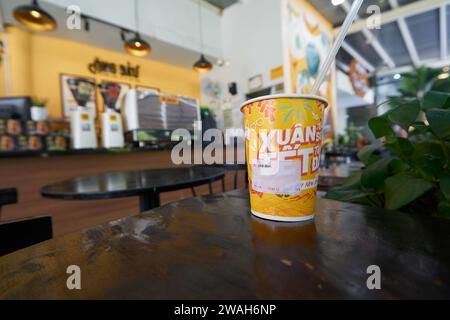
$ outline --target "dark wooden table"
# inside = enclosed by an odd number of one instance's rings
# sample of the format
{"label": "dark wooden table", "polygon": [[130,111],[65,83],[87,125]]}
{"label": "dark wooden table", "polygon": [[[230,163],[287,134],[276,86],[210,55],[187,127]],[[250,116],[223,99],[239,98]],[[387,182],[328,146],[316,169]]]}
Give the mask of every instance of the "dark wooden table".
{"label": "dark wooden table", "polygon": [[[410,215],[322,199],[318,199],[316,220],[305,223],[276,223],[252,217],[249,212],[248,194],[246,190],[236,190],[228,193],[209,195],[169,204],[146,213],[122,219],[63,236],[0,258],[0,299],[27,299],[36,298],[65,299],[69,298],[132,299],[234,299],[367,298],[381,299],[402,298],[450,298],[450,221]],[[66,283],[68,276],[65,269],[70,265],[78,265],[81,269],[81,290],[67,290]],[[375,264],[381,269],[381,290],[369,290],[365,284],[368,278],[367,267]]]}
{"label": "dark wooden table", "polygon": [[42,196],[50,198],[69,200],[86,200],[107,199],[138,196],[140,200],[140,207],[141,211],[147,211],[160,205],[160,193],[192,187],[224,179],[226,173],[225,169],[202,166],[196,166],[192,167],[170,168],[122,172],[113,172],[99,175],[80,177],[55,183],[45,186],[41,190]]}
{"label": "dark wooden table", "polygon": [[327,191],[332,188],[340,186],[345,182],[346,178],[354,172],[359,170],[363,165],[361,162],[353,162],[349,163],[337,163],[331,164],[327,167],[322,167],[320,168],[318,184],[318,190],[323,191]]}

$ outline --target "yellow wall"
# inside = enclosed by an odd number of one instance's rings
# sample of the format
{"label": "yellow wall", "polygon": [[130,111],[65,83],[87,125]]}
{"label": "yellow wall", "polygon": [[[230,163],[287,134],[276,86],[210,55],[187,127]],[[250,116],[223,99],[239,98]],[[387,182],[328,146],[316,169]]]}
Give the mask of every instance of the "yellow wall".
{"label": "yellow wall", "polygon": [[[11,79],[11,95],[28,95],[48,99],[47,103],[51,117],[62,117],[60,78],[60,73],[72,74],[94,78],[98,83],[102,80],[109,80],[131,84],[131,86],[139,85],[159,88],[163,92],[199,98],[200,92],[200,82],[199,75],[191,69],[183,68],[146,59],[134,57],[127,54],[110,51],[71,41],[47,36],[40,34],[32,34],[17,27],[7,27],[9,59],[11,67],[10,75]],[[139,79],[116,75],[108,76],[89,73],[88,66],[97,57],[103,61],[107,61],[120,65],[129,62],[132,66],[140,65]],[[97,104],[100,112],[104,108],[99,92],[97,92]],[[6,92],[2,87],[0,94]]]}
{"label": "yellow wall", "polygon": [[[6,94],[6,82],[9,81],[11,90],[10,94],[11,96],[32,95],[31,59],[32,42],[31,41],[32,34],[19,28],[11,28],[7,28],[7,34],[3,34],[2,37],[4,41],[5,49],[4,60],[2,64],[3,71],[1,75],[3,88],[0,89],[1,94]],[[9,70],[9,74],[5,74],[5,69]]]}

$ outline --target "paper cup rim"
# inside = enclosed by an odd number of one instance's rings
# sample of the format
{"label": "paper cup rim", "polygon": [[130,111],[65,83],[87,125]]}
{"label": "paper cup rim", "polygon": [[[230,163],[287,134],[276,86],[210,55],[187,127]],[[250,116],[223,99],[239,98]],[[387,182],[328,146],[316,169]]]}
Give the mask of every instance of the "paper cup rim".
{"label": "paper cup rim", "polygon": [[248,100],[241,104],[240,109],[241,112],[243,112],[243,108],[249,104],[259,101],[264,100],[276,99],[287,98],[297,98],[312,99],[319,100],[325,103],[327,105],[324,107],[327,107],[329,103],[328,103],[327,99],[324,98],[316,95],[298,94],[273,94],[271,95],[266,95],[255,98]]}

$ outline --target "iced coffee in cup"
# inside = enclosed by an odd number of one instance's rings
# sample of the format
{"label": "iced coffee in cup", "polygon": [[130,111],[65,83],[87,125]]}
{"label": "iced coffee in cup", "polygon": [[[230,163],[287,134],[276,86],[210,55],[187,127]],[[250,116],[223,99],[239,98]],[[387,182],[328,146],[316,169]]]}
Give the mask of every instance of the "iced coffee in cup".
{"label": "iced coffee in cup", "polygon": [[305,95],[269,95],[250,100],[244,103],[241,108],[244,115],[244,124],[246,135],[246,155],[248,170],[251,213],[261,218],[280,221],[300,221],[314,218],[323,125],[324,111],[328,104],[327,100],[321,97]]}

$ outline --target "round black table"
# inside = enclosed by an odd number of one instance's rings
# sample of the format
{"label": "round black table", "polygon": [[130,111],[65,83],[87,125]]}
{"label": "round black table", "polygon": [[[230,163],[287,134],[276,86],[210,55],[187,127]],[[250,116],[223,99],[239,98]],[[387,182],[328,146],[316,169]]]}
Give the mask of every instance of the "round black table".
{"label": "round black table", "polygon": [[[323,199],[318,199],[315,219],[309,222],[293,223],[272,222],[254,217],[250,214],[247,190],[237,190],[227,193],[218,193],[171,203],[135,216],[127,217],[70,234],[0,257],[0,299],[253,299],[361,299],[450,298],[450,220],[414,215]],[[66,271],[68,265],[78,265],[81,271],[81,290],[68,290],[66,284],[69,276]],[[374,266],[379,267],[380,289],[367,286]]]}
{"label": "round black table", "polygon": [[120,198],[125,197],[138,196],[140,200],[140,206],[141,212],[160,206],[160,193],[170,191],[193,187],[204,184],[224,179],[227,170],[218,168],[202,166],[189,167],[154,169],[136,171],[104,173],[100,175],[79,177],[55,183],[45,186],[41,190],[42,196],[55,199],[74,200],[90,200]]}

